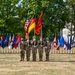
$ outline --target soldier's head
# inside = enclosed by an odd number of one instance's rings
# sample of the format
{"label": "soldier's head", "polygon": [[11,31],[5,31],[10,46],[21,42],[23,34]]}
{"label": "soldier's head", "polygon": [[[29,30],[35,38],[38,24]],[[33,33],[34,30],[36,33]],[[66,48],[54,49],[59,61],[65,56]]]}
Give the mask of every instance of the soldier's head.
{"label": "soldier's head", "polygon": [[21,43],[24,43],[24,39],[22,37],[21,39]]}
{"label": "soldier's head", "polygon": [[27,42],[25,40],[24,44],[27,45]]}
{"label": "soldier's head", "polygon": [[36,36],[33,36],[33,41],[36,41]]}
{"label": "soldier's head", "polygon": [[29,38],[28,37],[27,42],[29,42]]}
{"label": "soldier's head", "polygon": [[25,39],[21,38],[21,42],[22,41]]}
{"label": "soldier's head", "polygon": [[31,40],[30,43],[33,44],[33,40]]}
{"label": "soldier's head", "polygon": [[40,41],[43,41],[42,37],[40,37]]}
{"label": "soldier's head", "polygon": [[49,39],[50,38],[46,37],[46,41],[49,41]]}

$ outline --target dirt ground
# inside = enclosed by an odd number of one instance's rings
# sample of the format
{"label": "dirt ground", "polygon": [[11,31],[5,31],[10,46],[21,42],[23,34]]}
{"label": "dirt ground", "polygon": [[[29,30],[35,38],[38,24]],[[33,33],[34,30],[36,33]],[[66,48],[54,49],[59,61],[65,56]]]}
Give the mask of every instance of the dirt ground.
{"label": "dirt ground", "polygon": [[0,75],[75,75],[75,54],[50,54],[50,61],[46,62],[45,60],[45,56],[43,56],[43,61],[40,62],[38,59],[38,55],[37,57],[37,61],[33,62],[31,57],[31,60],[27,62],[25,58],[25,61],[24,62],[20,62],[20,54],[0,54]]}

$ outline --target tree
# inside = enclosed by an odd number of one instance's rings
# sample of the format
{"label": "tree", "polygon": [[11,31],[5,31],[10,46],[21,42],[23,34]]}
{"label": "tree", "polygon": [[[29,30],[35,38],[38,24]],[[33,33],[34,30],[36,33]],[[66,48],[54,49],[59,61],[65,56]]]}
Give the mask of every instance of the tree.
{"label": "tree", "polygon": [[[0,11],[0,15],[1,19],[0,20],[3,20],[2,25],[3,26],[5,27],[1,30],[2,33],[2,30],[5,34],[5,32],[10,33],[16,33],[14,32],[19,33],[21,33],[23,36],[25,32],[23,27],[24,27],[25,22],[28,17],[31,21],[31,19],[35,14],[36,19],[36,23],[37,23],[39,16],[42,10],[44,14],[43,15],[43,26],[42,30],[43,32],[43,36],[46,37],[46,36],[51,37],[52,33],[53,34],[58,36],[60,31],[64,26],[65,25],[65,21],[69,21],[70,19],[70,9],[65,6],[70,4],[67,2],[63,2],[63,0],[50,0],[52,1],[48,0],[23,0],[20,4],[18,0],[11,0],[13,1],[9,0],[1,0],[0,3],[0,9],[1,9]],[[0,28],[2,28],[1,26],[0,24]],[[33,36],[32,32],[31,35],[32,36]]]}
{"label": "tree", "polygon": [[22,13],[23,15],[21,16],[25,17],[23,16],[31,18],[34,14],[38,21],[39,14],[41,13],[42,10],[44,12],[43,19],[43,35],[45,36],[49,36],[49,37],[53,34],[57,34],[58,32],[58,35],[60,31],[64,26],[65,24],[66,23],[64,22],[69,20],[69,16],[68,18],[70,11],[67,7],[66,9],[66,3],[67,5],[66,1],[64,4],[64,2],[60,0],[61,1],[56,0],[56,1],[42,0],[37,0],[39,1],[34,0],[28,1],[30,0],[23,0],[23,8],[24,8]]}
{"label": "tree", "polygon": [[70,14],[72,22],[74,26],[74,37],[75,35],[75,0],[67,0],[68,4],[69,7],[71,11]]}

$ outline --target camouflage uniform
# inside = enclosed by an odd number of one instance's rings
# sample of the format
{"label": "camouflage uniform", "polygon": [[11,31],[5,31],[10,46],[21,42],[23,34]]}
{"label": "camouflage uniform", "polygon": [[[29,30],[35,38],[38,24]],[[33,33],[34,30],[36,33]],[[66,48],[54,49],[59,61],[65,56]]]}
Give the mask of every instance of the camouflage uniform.
{"label": "camouflage uniform", "polygon": [[33,39],[32,51],[32,55],[33,61],[36,61],[36,57],[37,49],[36,45],[37,43],[35,37]]}
{"label": "camouflage uniform", "polygon": [[21,60],[19,61],[24,61],[25,55],[25,45],[24,41],[21,41],[20,46],[20,50],[21,48],[20,54]]}
{"label": "camouflage uniform", "polygon": [[27,43],[26,50],[26,58],[28,62],[30,59],[30,40],[26,40],[28,41],[25,43]]}
{"label": "camouflage uniform", "polygon": [[42,61],[43,55],[43,45],[44,47],[43,42],[41,37],[38,43],[38,47],[39,53],[39,61]]}
{"label": "camouflage uniform", "polygon": [[49,57],[50,47],[50,42],[48,38],[46,38],[45,47],[45,51],[46,61],[49,61]]}

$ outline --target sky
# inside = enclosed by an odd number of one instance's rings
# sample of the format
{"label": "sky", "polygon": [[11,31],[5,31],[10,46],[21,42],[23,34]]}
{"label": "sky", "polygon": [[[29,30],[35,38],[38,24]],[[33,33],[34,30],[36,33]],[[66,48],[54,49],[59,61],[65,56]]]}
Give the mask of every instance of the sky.
{"label": "sky", "polygon": [[[21,2],[24,0],[20,0],[18,4],[18,5],[22,3]],[[65,2],[66,2],[66,0],[62,0]]]}
{"label": "sky", "polygon": [[[23,0],[20,0],[19,3],[20,4]],[[62,0],[65,2],[66,2],[66,0]]]}
{"label": "sky", "polygon": [[20,0],[18,4],[19,4],[24,0]]}
{"label": "sky", "polygon": [[66,0],[62,0],[65,2],[66,2]]}

